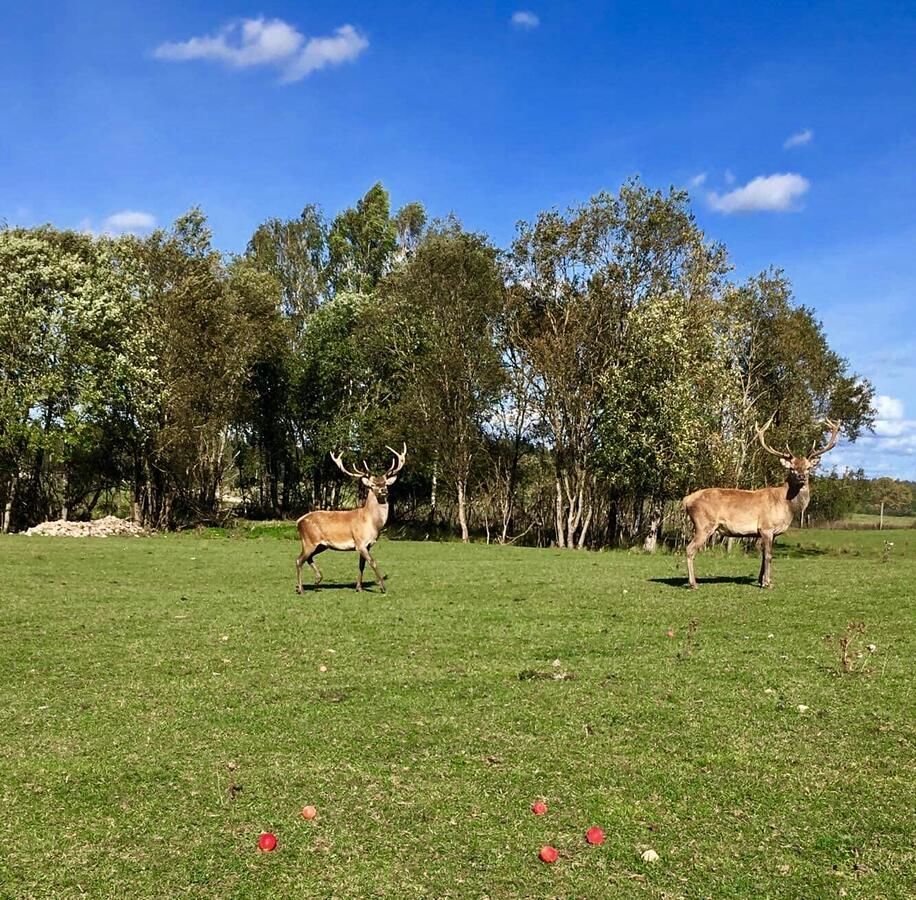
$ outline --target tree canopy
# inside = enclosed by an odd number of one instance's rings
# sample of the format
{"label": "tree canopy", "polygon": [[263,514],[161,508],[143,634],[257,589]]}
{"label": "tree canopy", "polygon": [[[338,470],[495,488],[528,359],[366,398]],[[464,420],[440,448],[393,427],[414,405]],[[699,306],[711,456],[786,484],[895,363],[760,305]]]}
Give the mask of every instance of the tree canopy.
{"label": "tree canopy", "polygon": [[[813,310],[795,302],[787,275],[775,269],[735,282],[724,246],[708,240],[696,223],[685,192],[652,190],[635,179],[563,212],[552,208],[521,224],[511,245],[503,251],[453,218],[432,222],[416,201],[394,211],[381,183],[332,219],[310,203],[293,219],[270,218],[255,229],[244,253],[233,258],[216,251],[205,215],[197,208],[147,237],[97,237],[49,228],[0,230],[0,510],[6,530],[60,515],[86,518],[102,505],[161,528],[220,519],[233,509],[248,515],[284,516],[348,501],[327,452],[344,447],[381,466],[387,445],[407,440],[411,454],[396,496],[402,518],[426,529],[454,526],[465,540],[478,528],[501,539],[571,547],[600,546],[656,534],[672,502],[693,488],[715,484],[754,487],[781,477],[754,442],[754,424],[773,418],[771,439],[803,450],[823,435],[823,419],[840,418],[849,440],[871,427],[873,389],[832,350]],[[844,482],[825,489],[824,510],[839,505]],[[907,504],[902,490],[888,488],[882,496],[889,509]]]}

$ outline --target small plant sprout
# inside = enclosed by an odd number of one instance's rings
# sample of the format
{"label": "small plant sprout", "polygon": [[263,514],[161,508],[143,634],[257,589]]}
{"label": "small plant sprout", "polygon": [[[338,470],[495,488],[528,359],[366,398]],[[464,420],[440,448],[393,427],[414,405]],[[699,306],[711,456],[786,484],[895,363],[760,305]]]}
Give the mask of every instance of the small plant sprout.
{"label": "small plant sprout", "polygon": [[883,543],[882,562],[886,563],[890,561],[891,552],[894,546],[894,542],[886,540]]}
{"label": "small plant sprout", "polygon": [[864,636],[866,632],[866,626],[864,622],[849,622],[843,634],[836,638],[832,635],[828,635],[825,640],[829,647],[834,647],[838,657],[839,670],[844,673],[851,674],[871,674],[869,659],[877,652],[877,645],[873,643],[864,644]]}
{"label": "small plant sprout", "polygon": [[686,631],[683,643],[677,655],[678,660],[683,661],[691,657],[695,648],[695,639],[698,626],[698,619],[691,619],[686,627]]}

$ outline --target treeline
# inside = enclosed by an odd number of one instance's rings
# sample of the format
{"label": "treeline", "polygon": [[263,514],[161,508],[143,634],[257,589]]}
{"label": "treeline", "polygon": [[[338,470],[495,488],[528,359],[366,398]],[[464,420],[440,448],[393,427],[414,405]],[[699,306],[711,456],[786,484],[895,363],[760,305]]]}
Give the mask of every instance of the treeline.
{"label": "treeline", "polygon": [[221,520],[228,511],[275,518],[355,500],[327,455],[338,447],[379,467],[388,463],[385,445],[407,442],[410,456],[394,499],[398,519],[434,534],[441,528],[506,541],[588,548],[642,539],[651,547],[674,500],[703,485],[759,486],[781,477],[754,441],[754,424],[774,417],[769,440],[804,450],[821,437],[824,417],[840,419],[852,440],[873,422],[872,387],[831,350],[812,310],[795,304],[785,275],[772,269],[739,283],[730,280],[726,250],[699,230],[682,190],[655,191],[634,180],[564,212],[550,210],[519,226],[511,246],[503,251],[453,218],[431,222],[417,202],[392,213],[387,192],[378,183],[354,206],[329,219],[314,205],[292,220],[271,219],[256,229],[243,255],[228,257],[214,249],[205,217],[198,209],[146,237],[93,236],[48,228],[0,230],[0,504],[4,530],[17,530],[51,517],[85,518],[120,502],[137,519],[157,529]]}

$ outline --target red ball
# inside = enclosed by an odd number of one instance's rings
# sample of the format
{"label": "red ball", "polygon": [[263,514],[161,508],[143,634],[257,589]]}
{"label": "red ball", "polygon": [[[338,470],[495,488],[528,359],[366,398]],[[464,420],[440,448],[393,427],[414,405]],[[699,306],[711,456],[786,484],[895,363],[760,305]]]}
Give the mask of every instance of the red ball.
{"label": "red ball", "polygon": [[274,850],[277,845],[277,841],[276,836],[272,833],[261,833],[258,843],[259,850],[270,852]]}
{"label": "red ball", "polygon": [[534,814],[539,816],[544,815],[547,811],[548,808],[545,802],[539,800],[532,804],[531,809]]}
{"label": "red ball", "polygon": [[304,819],[309,820],[315,819],[317,815],[317,811],[315,807],[311,805],[306,805],[303,809],[301,814]]}
{"label": "red ball", "polygon": [[605,835],[602,829],[598,826],[594,826],[589,829],[586,834],[586,839],[589,844],[595,845],[599,845],[603,843],[605,839]]}
{"label": "red ball", "polygon": [[553,847],[549,845],[545,845],[540,849],[539,858],[544,862],[550,864],[554,863],[558,857],[558,851]]}

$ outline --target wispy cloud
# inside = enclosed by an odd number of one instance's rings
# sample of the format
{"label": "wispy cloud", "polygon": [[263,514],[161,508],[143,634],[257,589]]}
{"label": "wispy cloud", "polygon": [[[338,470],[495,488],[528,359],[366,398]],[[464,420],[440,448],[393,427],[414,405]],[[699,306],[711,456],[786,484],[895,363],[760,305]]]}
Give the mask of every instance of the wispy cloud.
{"label": "wispy cloud", "polygon": [[524,10],[514,11],[511,17],[511,24],[517,28],[524,29],[532,29],[537,28],[540,24],[540,20],[538,15],[530,11]]}
{"label": "wispy cloud", "polygon": [[257,66],[270,66],[280,70],[283,83],[297,81],[322,68],[355,60],[369,45],[368,39],[349,24],[337,28],[332,35],[307,39],[298,29],[280,19],[268,19],[261,17],[227,24],[214,35],[189,38],[185,41],[163,43],[154,50],[154,56],[161,60],[182,62],[196,60],[217,61],[234,68],[247,68]]}
{"label": "wispy cloud", "polygon": [[875,396],[876,419],[873,434],[863,434],[855,444],[842,444],[835,461],[838,468],[864,469],[867,475],[889,475],[899,478],[916,479],[916,420],[907,417],[904,402],[897,398],[887,395]]}
{"label": "wispy cloud", "polygon": [[689,186],[693,188],[699,188],[706,182],[707,178],[707,172],[702,172],[692,177],[689,181]]}
{"label": "wispy cloud", "polygon": [[810,186],[809,181],[800,175],[792,173],[758,176],[743,186],[724,194],[713,192],[708,193],[708,201],[713,210],[727,214],[739,212],[766,211],[787,211],[793,209],[795,201],[806,193]]}
{"label": "wispy cloud", "polygon": [[156,217],[148,212],[129,210],[123,210],[108,216],[103,223],[103,227],[106,232],[117,233],[134,233],[150,231],[156,226]]}
{"label": "wispy cloud", "polygon": [[96,236],[101,235],[144,234],[156,228],[156,219],[154,215],[147,212],[135,210],[123,210],[110,215],[103,220],[100,227],[96,227],[90,218],[83,218],[77,227],[80,232]]}
{"label": "wispy cloud", "polygon": [[284,73],[283,82],[290,82],[298,80],[313,72],[325,67],[355,60],[369,45],[368,40],[350,25],[344,25],[336,30],[333,36],[313,38],[308,41],[302,51]]}
{"label": "wispy cloud", "polygon": [[814,133],[812,129],[807,128],[791,135],[784,141],[783,145],[784,149],[789,149],[806,145],[813,141]]}

